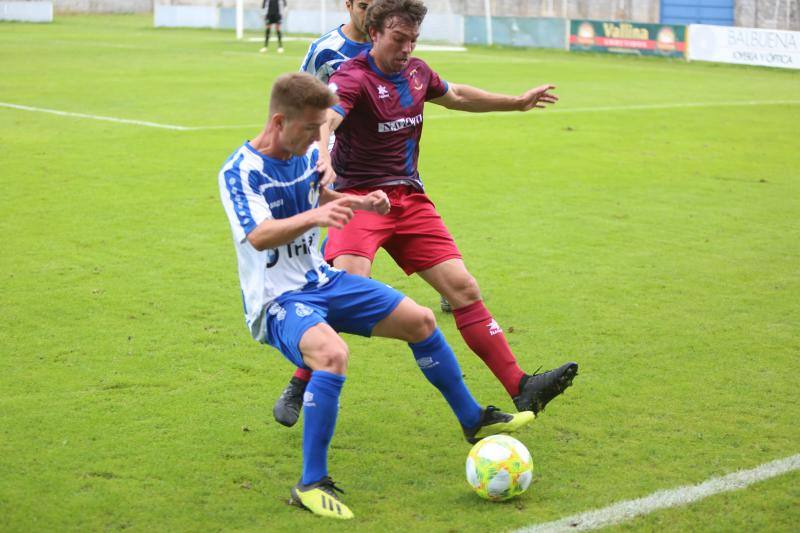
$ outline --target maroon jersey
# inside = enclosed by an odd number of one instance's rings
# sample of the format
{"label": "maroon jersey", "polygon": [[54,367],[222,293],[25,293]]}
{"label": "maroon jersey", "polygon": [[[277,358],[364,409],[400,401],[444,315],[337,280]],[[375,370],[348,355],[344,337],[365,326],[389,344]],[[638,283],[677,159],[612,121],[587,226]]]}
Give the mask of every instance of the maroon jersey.
{"label": "maroon jersey", "polygon": [[422,127],[424,101],[444,96],[449,86],[422,60],[412,57],[403,71],[392,76],[381,72],[368,52],[363,52],[340,67],[330,78],[330,84],[339,97],[339,103],[332,108],[346,118],[336,130],[336,141],[332,154],[332,164],[337,176],[335,189],[362,188],[398,184],[407,184],[423,190],[417,166]]}

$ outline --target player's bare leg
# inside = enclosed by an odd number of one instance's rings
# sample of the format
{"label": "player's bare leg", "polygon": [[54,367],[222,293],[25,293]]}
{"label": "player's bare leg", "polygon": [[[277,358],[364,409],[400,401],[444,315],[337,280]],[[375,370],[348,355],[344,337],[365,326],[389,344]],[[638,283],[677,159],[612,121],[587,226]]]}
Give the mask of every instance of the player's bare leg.
{"label": "player's bare leg", "polygon": [[[297,369],[273,407],[273,415],[276,421],[287,427],[293,427],[298,420],[302,407],[304,391],[312,375],[306,369]],[[343,255],[334,259],[334,266],[349,273],[366,277],[370,277],[371,271],[371,262],[368,258],[352,255]],[[395,338],[402,338],[395,335],[383,335]]]}
{"label": "player's bare leg", "polygon": [[459,309],[481,300],[480,290],[476,280],[468,271],[462,259],[449,259],[428,269],[417,273],[451,303],[452,309]]}
{"label": "player's bare leg", "polygon": [[430,337],[436,328],[436,320],[431,310],[419,305],[409,298],[404,298],[390,315],[376,324],[372,331],[373,336],[392,338],[412,343],[420,342]]}
{"label": "player's bare leg", "polygon": [[351,274],[367,277],[371,277],[371,271],[372,261],[368,258],[361,256],[347,254],[343,254],[334,258],[333,263],[334,267],[345,271]]}
{"label": "player's bare leg", "polygon": [[299,342],[299,346],[305,365],[314,370],[308,387],[306,419],[303,430],[303,472],[301,480],[291,490],[290,503],[301,507],[321,516],[343,519],[353,518],[353,513],[341,500],[336,492],[342,492],[328,475],[327,462],[328,447],[334,432],[338,411],[339,395],[344,382],[349,356],[348,348],[344,341],[328,324],[320,323],[306,330]]}
{"label": "player's bare leg", "polygon": [[483,304],[476,279],[469,273],[462,259],[450,259],[418,274],[449,301],[452,307],[457,326],[468,346],[482,359],[503,385],[520,411],[529,410],[537,413],[544,409],[548,402],[563,392],[572,382],[578,371],[577,363],[569,362],[556,369],[540,373],[526,374],[520,367],[500,327]]}

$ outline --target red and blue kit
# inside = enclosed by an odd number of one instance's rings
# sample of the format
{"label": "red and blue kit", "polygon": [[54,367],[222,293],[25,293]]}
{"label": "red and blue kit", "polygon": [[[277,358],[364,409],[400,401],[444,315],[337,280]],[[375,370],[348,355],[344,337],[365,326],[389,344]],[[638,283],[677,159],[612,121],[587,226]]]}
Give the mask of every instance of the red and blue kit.
{"label": "red and blue kit", "polygon": [[353,219],[340,231],[330,227],[325,254],[325,259],[331,261],[337,256],[346,254],[366,257],[372,260],[378,248],[384,247],[407,274],[427,269],[448,259],[461,257],[449,232],[424,191],[417,165],[423,122],[423,110],[425,101],[441,97],[448,91],[448,84],[422,60],[412,57],[402,72],[391,75],[381,72],[367,51],[342,65],[330,78],[330,84],[339,97],[339,102],[333,109],[345,118],[336,131],[336,142],[332,154],[332,164],[337,176],[335,187],[337,191],[353,194],[366,194],[375,189],[382,189],[388,193],[392,206],[390,213],[384,216],[369,212],[357,211]]}

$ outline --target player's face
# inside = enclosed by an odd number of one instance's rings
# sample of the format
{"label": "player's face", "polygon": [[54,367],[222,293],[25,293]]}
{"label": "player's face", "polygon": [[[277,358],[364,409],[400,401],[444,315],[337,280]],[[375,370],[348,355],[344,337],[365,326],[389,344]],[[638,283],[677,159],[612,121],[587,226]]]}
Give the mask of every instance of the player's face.
{"label": "player's face", "polygon": [[365,20],[366,11],[373,0],[353,0],[346,2],[346,7],[349,13],[350,20],[355,30],[366,36],[368,34],[364,24]]}
{"label": "player's face", "polygon": [[326,110],[322,110],[310,108],[306,108],[302,113],[292,118],[285,118],[281,131],[280,140],[283,149],[289,151],[293,155],[297,156],[304,155],[308,149],[310,145],[320,139],[319,130],[325,119],[326,115]]}
{"label": "player's face", "polygon": [[370,33],[373,43],[373,50],[372,54],[379,67],[388,71],[387,73],[396,73],[402,71],[407,64],[416,45],[419,34],[419,25],[406,22],[395,18],[387,20],[383,31],[379,32],[373,28]]}

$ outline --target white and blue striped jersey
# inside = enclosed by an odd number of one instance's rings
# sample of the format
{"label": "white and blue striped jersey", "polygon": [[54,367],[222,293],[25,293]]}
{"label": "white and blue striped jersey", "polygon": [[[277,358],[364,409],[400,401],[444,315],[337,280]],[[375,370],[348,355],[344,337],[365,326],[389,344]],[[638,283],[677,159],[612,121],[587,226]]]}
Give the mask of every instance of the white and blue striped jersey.
{"label": "white and blue striped jersey", "polygon": [[331,75],[336,71],[343,62],[356,56],[363,51],[371,49],[372,43],[358,43],[347,38],[342,31],[341,26],[330,31],[313,41],[300,68],[300,72],[307,72],[327,84]]}
{"label": "white and blue striped jersey", "polygon": [[269,219],[284,219],[317,207],[319,203],[318,175],[316,168],[318,151],[314,144],[304,156],[296,156],[284,161],[261,154],[247,142],[228,157],[219,174],[219,186],[222,203],[231,225],[238,262],[238,268],[246,321],[252,336],[260,342],[266,342],[266,327],[265,312],[280,312],[280,305],[270,305],[275,298],[287,292],[318,287],[328,282],[336,271],[328,266],[318,249],[320,231],[318,227],[312,228],[289,243],[270,250],[257,251],[245,237],[263,221]]}

